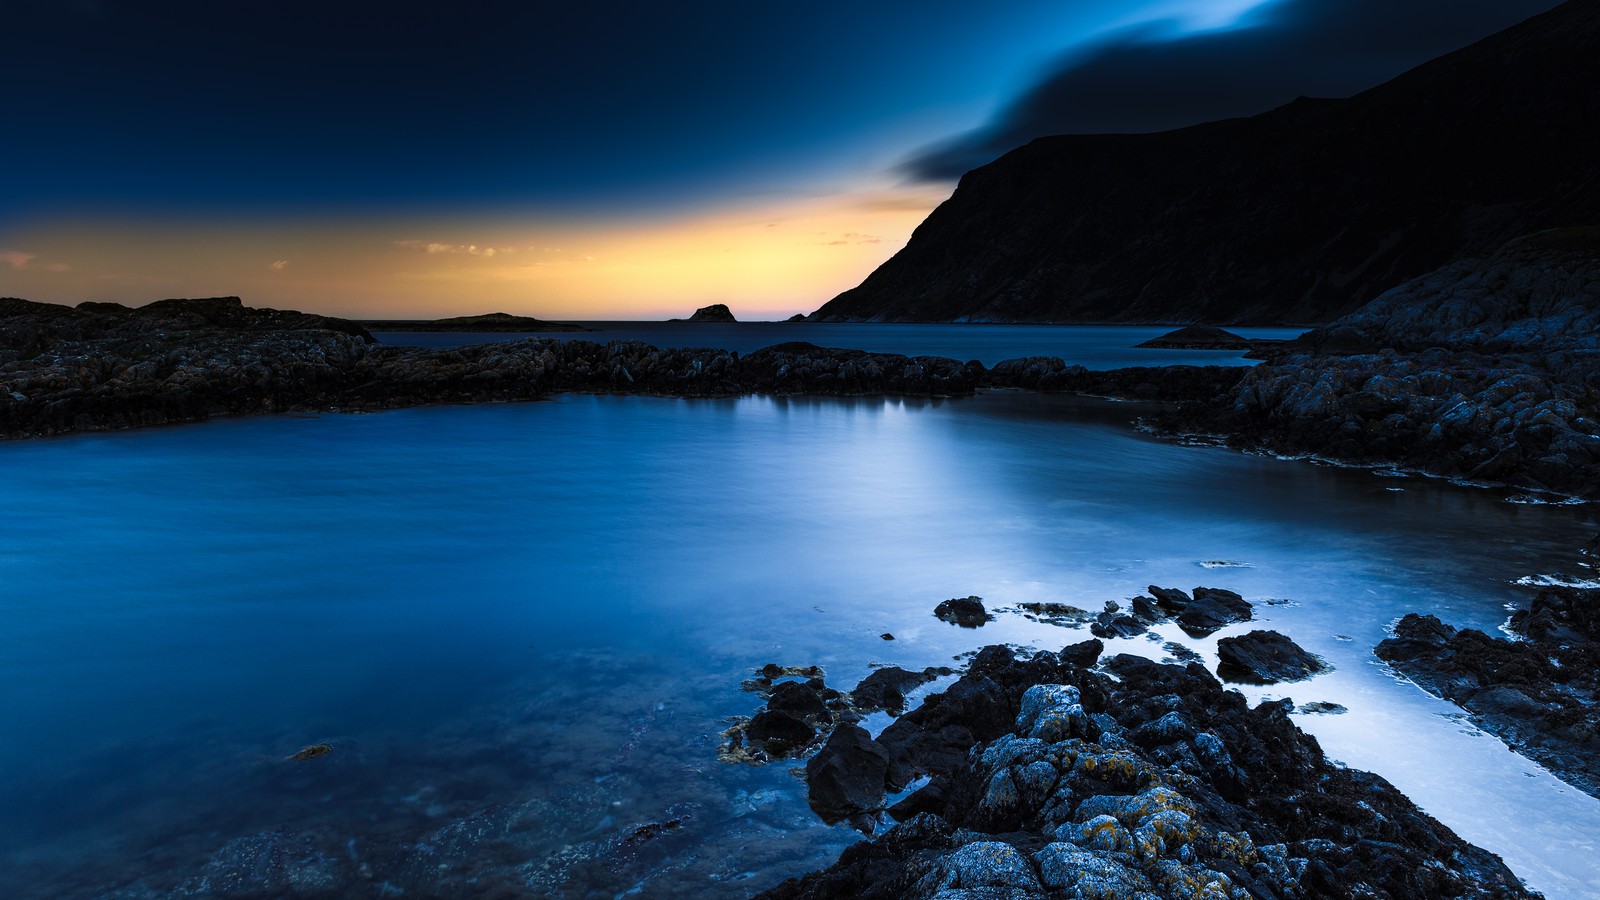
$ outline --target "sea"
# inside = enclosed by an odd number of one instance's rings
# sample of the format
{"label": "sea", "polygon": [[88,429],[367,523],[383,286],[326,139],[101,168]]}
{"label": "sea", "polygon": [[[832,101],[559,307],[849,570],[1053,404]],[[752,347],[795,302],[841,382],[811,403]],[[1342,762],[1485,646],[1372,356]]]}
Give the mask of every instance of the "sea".
{"label": "sea", "polygon": [[[1600,882],[1600,802],[1566,785],[1380,664],[1371,649],[1407,611],[1495,633],[1539,581],[1592,582],[1597,575],[1578,550],[1597,530],[1595,510],[1392,471],[1360,470],[1161,440],[1136,428],[1144,405],[1010,390],[954,399],[765,397],[706,400],[572,394],[537,402],[416,408],[371,414],[290,414],[0,444],[0,712],[0,895],[11,899],[324,894],[350,896],[744,897],[826,864],[862,835],[812,814],[794,761],[758,766],[718,761],[725,729],[762,703],[741,685],[765,664],[823,667],[829,685],[846,691],[878,665],[957,667],[985,643],[1054,649],[1089,638],[1088,631],[1026,619],[1017,604],[1045,600],[1096,610],[1156,586],[1231,588],[1254,603],[1257,620],[1197,641],[1165,626],[1107,648],[1163,658],[1165,640],[1188,643],[1215,666],[1215,639],[1255,628],[1279,629],[1335,666],[1329,675],[1245,694],[1340,704],[1346,713],[1295,715],[1335,760],[1380,774],[1463,837],[1500,854],[1529,885],[1552,898],[1594,897]],[[846,326],[819,342],[986,360],[1048,352],[1101,365],[1160,364],[1190,353],[1129,349],[1139,329]],[[932,616],[940,600],[979,595],[997,618],[978,630],[957,628]]]}

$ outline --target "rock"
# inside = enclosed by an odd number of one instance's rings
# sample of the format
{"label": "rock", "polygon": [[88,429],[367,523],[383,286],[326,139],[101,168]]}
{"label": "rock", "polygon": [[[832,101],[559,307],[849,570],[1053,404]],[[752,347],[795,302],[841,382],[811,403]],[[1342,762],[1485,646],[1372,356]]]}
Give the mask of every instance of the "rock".
{"label": "rock", "polygon": [[1340,704],[1326,701],[1314,701],[1302,705],[1296,708],[1297,713],[1309,715],[1339,715],[1348,712],[1347,708]]}
{"label": "rock", "polygon": [[815,729],[803,719],[787,712],[768,709],[757,713],[748,724],[745,733],[748,739],[770,745],[766,748],[771,755],[782,755],[789,749],[803,746],[810,742],[816,734]]}
{"label": "rock", "polygon": [[[707,306],[699,308],[689,317],[688,322],[718,322],[731,323],[737,321],[726,304],[712,304]],[[681,319],[672,319],[668,321],[686,321]]]}
{"label": "rock", "polygon": [[891,641],[895,640],[894,634],[886,632],[880,635],[880,639],[887,641]]}
{"label": "rock", "polygon": [[1252,620],[1252,606],[1235,592],[1222,589],[1198,587],[1193,591],[1193,600],[1177,616],[1178,623],[1188,633],[1195,636],[1208,635],[1227,625]]}
{"label": "rock", "polygon": [[1217,327],[1205,325],[1192,325],[1175,330],[1157,338],[1135,345],[1137,348],[1164,349],[1245,350],[1252,349],[1257,343]]}
{"label": "rock", "polygon": [[1393,636],[1377,645],[1375,654],[1424,689],[1464,708],[1481,729],[1495,735],[1518,752],[1541,763],[1571,785],[1600,797],[1600,643],[1596,617],[1600,604],[1600,590],[1543,587],[1526,610],[1513,614],[1510,626],[1527,640],[1510,641],[1469,629],[1457,630],[1432,616],[1406,615],[1395,627]]}
{"label": "rock", "polygon": [[[1049,896],[1141,899],[1168,897],[1264,898],[1321,897],[1531,898],[1496,856],[1466,843],[1418,809],[1381,778],[1335,764],[1290,720],[1286,700],[1250,706],[1198,665],[1171,666],[1124,654],[1104,661],[1105,675],[1049,652],[1023,657],[1004,647],[986,647],[956,683],[891,724],[877,742],[892,755],[885,778],[893,790],[901,764],[933,780],[890,811],[901,823],[844,851],[835,865],[777,886],[760,897],[778,900],[805,898],[1015,898]],[[881,770],[863,732],[846,738],[864,758],[870,783]],[[869,784],[852,801],[830,806],[835,815],[875,806]],[[1099,642],[1085,642],[1066,655],[1092,662]]]}
{"label": "rock", "polygon": [[289,761],[302,761],[324,757],[333,752],[333,747],[325,742],[308,746],[288,757]]}
{"label": "rock", "polygon": [[782,711],[803,719],[814,720],[828,717],[829,713],[822,691],[823,685],[801,682],[783,682],[774,686],[768,696],[767,708],[771,710]]}
{"label": "rock", "polygon": [[1275,631],[1255,630],[1241,636],[1223,638],[1218,641],[1217,650],[1219,657],[1218,676],[1224,680],[1238,683],[1265,684],[1302,680],[1328,670],[1328,665],[1318,657],[1305,651],[1287,637]]}
{"label": "rock", "polygon": [[905,692],[931,681],[940,674],[949,674],[951,670],[930,668],[920,672],[912,672],[896,667],[886,667],[875,670],[867,676],[850,692],[852,705],[861,713],[883,710],[897,715],[905,709]]}
{"label": "rock", "polygon": [[802,313],[798,313],[785,320],[785,322],[792,323],[797,323],[806,321],[806,315]]}
{"label": "rock", "polygon": [[845,724],[836,728],[824,746],[806,765],[805,770],[810,806],[817,814],[830,823],[881,808],[888,765],[888,753],[874,741],[866,730],[854,724]]}
{"label": "rock", "polygon": [[943,621],[966,628],[977,628],[994,618],[984,607],[979,597],[970,596],[966,598],[955,598],[941,602],[935,607],[934,615]]}

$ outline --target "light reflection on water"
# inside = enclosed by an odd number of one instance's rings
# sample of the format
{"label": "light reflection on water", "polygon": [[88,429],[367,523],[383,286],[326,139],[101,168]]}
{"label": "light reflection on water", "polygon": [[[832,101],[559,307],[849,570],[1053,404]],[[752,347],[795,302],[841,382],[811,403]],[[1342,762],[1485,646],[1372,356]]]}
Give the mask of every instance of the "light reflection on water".
{"label": "light reflection on water", "polygon": [[[714,762],[718,731],[757,703],[737,683],[764,662],[826,665],[831,685],[848,689],[876,661],[920,668],[996,640],[1054,648],[1089,636],[1006,614],[976,633],[931,618],[938,600],[978,593],[993,607],[1041,599],[1095,608],[1155,585],[1231,587],[1257,603],[1258,616],[1336,664],[1334,674],[1266,694],[1346,704],[1348,715],[1301,717],[1333,757],[1384,775],[1463,835],[1494,850],[1549,896],[1583,896],[1599,879],[1600,805],[1442,715],[1452,709],[1387,676],[1369,654],[1389,622],[1412,610],[1491,630],[1528,591],[1507,582],[1526,574],[1573,572],[1594,519],[1586,507],[1519,507],[1490,492],[1156,442],[1127,428],[1133,405],[1000,391],[962,400],[765,398],[707,401],[569,395],[537,404],[426,408],[366,416],[276,417],[0,446],[6,519],[0,526],[0,703],[9,723],[0,733],[0,885],[7,896],[89,896],[136,879],[154,891],[226,870],[225,844],[275,829],[340,854],[317,873],[450,895],[501,887],[610,895],[643,883],[650,892],[740,896],[827,861],[855,836],[816,824],[786,767],[730,768]],[[638,846],[618,843],[636,824],[683,818],[674,832]],[[338,748],[325,760],[291,765],[281,758],[319,740]],[[1139,638],[1114,647],[1159,654],[1159,645]],[[1238,560],[1249,567],[1204,569],[1207,560]]]}

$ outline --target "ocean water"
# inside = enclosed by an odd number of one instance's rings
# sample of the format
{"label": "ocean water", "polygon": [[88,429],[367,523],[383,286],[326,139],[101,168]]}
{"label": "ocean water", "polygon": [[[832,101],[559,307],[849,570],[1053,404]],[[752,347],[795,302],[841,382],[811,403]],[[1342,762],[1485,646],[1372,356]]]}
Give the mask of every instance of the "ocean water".
{"label": "ocean water", "polygon": [[[443,333],[387,332],[373,335],[385,344],[436,348],[501,341],[533,336],[604,343],[617,340],[645,342],[661,348],[707,347],[748,353],[780,343],[803,340],[823,347],[847,347],[889,353],[942,356],[962,360],[976,359],[989,366],[1006,359],[1033,356],[1053,356],[1096,370],[1133,366],[1192,365],[1251,365],[1240,351],[1138,349],[1135,345],[1175,330],[1173,326],[1055,326],[1033,325],[786,323],[776,322],[696,323],[595,321],[575,323],[594,330],[580,333]],[[1305,329],[1261,328],[1234,328],[1231,332],[1254,339],[1289,339],[1299,336]]]}
{"label": "ocean water", "polygon": [[[1409,610],[1492,631],[1535,590],[1517,579],[1593,577],[1577,549],[1597,528],[1591,507],[1514,505],[1498,492],[1160,442],[1129,427],[1140,406],[1018,391],[947,400],[775,398],[701,400],[573,395],[535,403],[421,408],[368,415],[276,416],[0,445],[0,711],[0,897],[223,895],[246,885],[369,896],[741,897],[828,862],[858,835],[815,820],[791,765],[752,767],[717,762],[721,730],[760,703],[739,684],[765,663],[824,666],[830,684],[848,690],[876,664],[940,665],[993,641],[1056,648],[1090,636],[1005,611],[1021,601],[1063,601],[1091,609],[1158,585],[1231,587],[1256,603],[1257,627],[1281,629],[1337,667],[1311,682],[1248,693],[1343,703],[1348,714],[1298,717],[1335,759],[1380,773],[1463,836],[1491,849],[1550,898],[1593,896],[1600,881],[1600,804],[1462,723],[1453,708],[1392,677],[1370,654],[1390,623]],[[941,599],[979,594],[998,618],[976,632],[931,617]],[[1139,638],[1110,646],[1160,656],[1160,643]],[[318,742],[334,751],[311,761],[286,758]],[[1214,663],[1214,639],[1191,642]]]}

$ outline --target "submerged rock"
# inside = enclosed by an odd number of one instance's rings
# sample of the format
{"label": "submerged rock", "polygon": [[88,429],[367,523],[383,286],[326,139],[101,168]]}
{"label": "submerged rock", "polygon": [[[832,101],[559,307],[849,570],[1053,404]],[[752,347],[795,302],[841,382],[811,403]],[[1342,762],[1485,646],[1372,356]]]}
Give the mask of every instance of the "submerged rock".
{"label": "submerged rock", "polygon": [[1241,636],[1223,638],[1218,641],[1217,648],[1219,659],[1218,674],[1223,680],[1240,683],[1263,684],[1302,680],[1327,671],[1330,667],[1317,656],[1304,650],[1289,638],[1275,631],[1256,630]]}

